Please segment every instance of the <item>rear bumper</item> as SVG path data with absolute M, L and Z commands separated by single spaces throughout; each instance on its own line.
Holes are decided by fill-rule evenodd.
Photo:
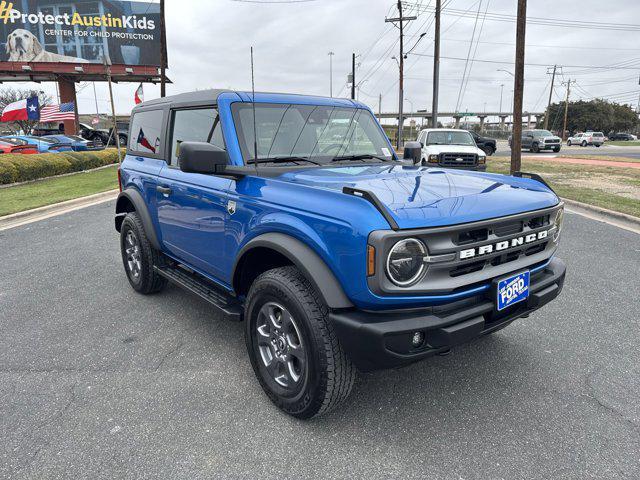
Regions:
M 531 275 L 530 298 L 500 312 L 496 311 L 492 292 L 444 305 L 417 310 L 386 312 L 351 311 L 332 312 L 330 316 L 342 346 L 358 369 L 366 371 L 399 367 L 418 361 L 435 354 L 446 352 L 452 347 L 505 327 L 513 321 L 533 312 L 557 297 L 563 288 L 566 268 L 562 260 L 554 258 L 544 269 Z M 414 333 L 419 331 L 425 335 L 425 342 L 418 348 L 412 347 L 411 340 Z

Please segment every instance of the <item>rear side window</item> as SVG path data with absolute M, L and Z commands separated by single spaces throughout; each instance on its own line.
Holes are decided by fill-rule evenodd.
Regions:
M 129 140 L 129 150 L 143 155 L 148 154 L 160 154 L 163 114 L 163 110 L 152 110 L 135 113 L 133 116 L 131 132 Z
M 207 142 L 224 149 L 225 147 L 217 109 L 212 108 L 205 108 L 178 110 L 173 112 L 171 147 L 171 165 L 178 165 L 178 160 L 181 143 L 186 141 Z

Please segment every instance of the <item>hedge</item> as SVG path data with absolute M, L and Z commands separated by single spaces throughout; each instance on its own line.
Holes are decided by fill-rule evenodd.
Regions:
M 93 169 L 118 162 L 117 149 L 107 149 L 99 151 L 79 152 L 68 152 L 41 154 L 0 154 L 0 184 L 8 184 L 33 180 L 69 173 Z

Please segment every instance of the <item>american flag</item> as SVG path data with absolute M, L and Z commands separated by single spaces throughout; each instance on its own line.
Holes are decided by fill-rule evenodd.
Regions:
M 51 105 L 41 108 L 40 113 L 40 122 L 54 122 L 66 120 L 75 120 L 75 106 L 74 102 L 70 102 L 66 103 L 63 103 L 59 105 Z

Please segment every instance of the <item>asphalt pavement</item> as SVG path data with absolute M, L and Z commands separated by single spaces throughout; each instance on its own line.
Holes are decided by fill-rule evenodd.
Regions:
M 156 478 L 171 479 L 244 478 L 389 478 L 518 479 L 533 478 L 599 479 L 640 478 L 640 282 L 640 235 L 569 213 L 560 254 L 569 266 L 566 285 L 561 297 L 527 319 L 521 319 L 500 332 L 455 349 L 450 356 L 433 358 L 403 369 L 360 375 L 346 406 L 328 415 L 308 422 L 297 421 L 278 411 L 261 391 L 246 356 L 241 324 L 229 323 L 214 315 L 204 302 L 172 286 L 159 295 L 144 297 L 133 292 L 125 279 L 112 220 L 113 201 L 0 233 L 0 478 L 25 479 L 73 478 L 80 479 Z
M 555 153 L 552 151 L 543 151 L 537 154 L 531 153 L 527 150 L 523 150 L 523 154 L 534 157 L 536 156 L 561 155 L 585 155 L 608 156 L 634 158 L 640 159 L 640 147 L 636 146 L 630 146 L 604 145 L 600 147 L 590 146 L 584 147 L 572 145 L 568 146 L 564 142 L 559 153 Z M 506 141 L 498 141 L 497 146 L 497 151 L 493 154 L 498 157 L 508 157 L 512 154 Z

